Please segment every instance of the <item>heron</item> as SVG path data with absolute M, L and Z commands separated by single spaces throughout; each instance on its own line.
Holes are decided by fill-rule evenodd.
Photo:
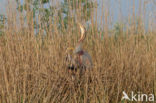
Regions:
M 82 45 L 84 40 L 86 37 L 86 30 L 83 25 L 82 26 L 79 22 L 78 24 L 80 29 L 80 39 L 79 39 L 77 44 L 75 48 L 69 48 L 67 49 L 67 53 L 66 60 L 71 63 L 70 64 L 68 67 L 68 69 L 73 70 L 81 69 L 82 70 L 91 69 L 92 65 L 92 59 L 89 53 L 83 49 Z

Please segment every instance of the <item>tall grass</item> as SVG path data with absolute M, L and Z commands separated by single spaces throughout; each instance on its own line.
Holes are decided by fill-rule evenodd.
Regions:
M 39 28 L 39 34 L 35 35 L 31 16 L 31 12 L 27 12 L 27 21 L 24 20 L 23 14 L 19 14 L 8 9 L 8 21 L 5 28 L 4 34 L 0 38 L 0 103 L 60 103 L 58 102 L 67 103 L 97 103 L 95 102 L 104 103 L 117 103 L 121 102 L 122 92 L 125 91 L 129 94 L 131 91 L 151 94 L 156 92 L 156 85 L 154 81 L 156 81 L 155 68 L 156 70 L 156 47 L 155 49 L 156 41 L 155 32 L 149 28 L 147 33 L 145 29 L 141 24 L 141 18 L 139 23 L 134 23 L 138 20 L 135 18 L 130 18 L 127 25 L 125 25 L 126 30 L 119 26 L 114 31 L 108 27 L 111 26 L 111 16 L 110 14 L 109 8 L 103 8 L 104 16 L 100 18 L 105 21 L 104 30 L 99 31 L 98 28 L 97 20 L 94 20 L 94 15 L 92 15 L 91 24 L 87 30 L 87 37 L 83 45 L 84 49 L 88 51 L 91 54 L 93 62 L 93 66 L 91 71 L 87 72 L 80 78 L 78 74 L 75 76 L 75 80 L 73 81 L 66 67 L 65 58 L 65 52 L 68 47 L 76 45 L 78 37 L 79 29 L 72 30 L 73 25 L 72 21 L 68 21 L 70 25 L 67 29 L 62 27 L 62 33 L 57 27 L 57 16 L 55 22 L 50 24 L 51 28 L 46 34 L 42 28 Z M 131 12 L 129 16 L 134 15 Z M 125 101 L 122 103 L 126 103 L 130 101 Z M 26 25 L 22 26 L 24 22 Z

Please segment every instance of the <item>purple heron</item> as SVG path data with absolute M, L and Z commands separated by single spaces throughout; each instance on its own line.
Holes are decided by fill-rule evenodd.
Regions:
M 75 48 L 68 48 L 67 51 L 67 55 L 66 60 L 71 63 L 70 64 L 68 67 L 68 69 L 72 70 L 83 69 L 81 70 L 86 69 L 90 69 L 92 65 L 92 61 L 91 57 L 87 51 L 83 50 L 82 45 L 83 42 L 86 36 L 86 31 L 84 27 L 80 24 L 78 24 L 80 28 L 80 39 L 79 39 L 77 44 Z

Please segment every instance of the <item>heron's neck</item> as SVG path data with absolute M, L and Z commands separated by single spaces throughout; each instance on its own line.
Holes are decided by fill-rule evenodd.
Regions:
M 80 39 L 78 42 L 78 44 L 82 44 L 82 43 L 84 39 Z
M 78 43 L 74 51 L 75 54 L 76 52 L 76 54 L 80 52 L 81 51 L 83 51 L 82 46 L 81 47 L 82 43 Z
M 80 42 L 77 44 L 77 48 L 79 48 L 79 50 L 82 50 L 82 42 Z

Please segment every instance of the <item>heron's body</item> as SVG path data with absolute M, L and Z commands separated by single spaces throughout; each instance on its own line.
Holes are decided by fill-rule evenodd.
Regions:
M 79 45 L 75 48 L 74 53 L 77 57 L 77 63 L 81 66 L 79 67 L 88 68 L 88 69 L 91 68 L 92 64 L 92 60 L 91 57 L 88 52 L 83 50 L 81 47 L 81 45 Z

